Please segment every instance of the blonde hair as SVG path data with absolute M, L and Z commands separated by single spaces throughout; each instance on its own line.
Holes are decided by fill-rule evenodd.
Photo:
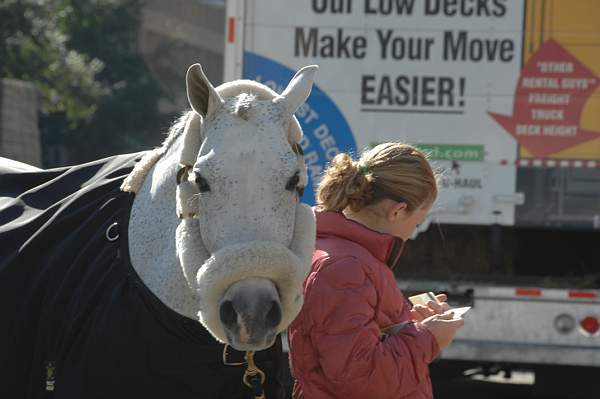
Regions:
M 347 208 L 354 212 L 358 212 L 365 207 L 376 203 L 385 198 L 407 203 L 407 211 L 411 212 L 425 205 L 432 205 L 438 193 L 436 176 L 427 159 L 426 155 L 411 145 L 391 142 L 381 144 L 363 153 L 358 161 L 353 160 L 349 154 L 345 153 L 338 154 L 331 162 L 324 174 L 317 189 L 317 204 L 325 210 L 341 211 Z

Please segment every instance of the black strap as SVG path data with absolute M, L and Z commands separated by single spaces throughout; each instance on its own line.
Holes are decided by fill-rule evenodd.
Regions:
M 395 237 L 392 249 L 386 263 L 393 271 L 399 262 L 400 256 L 404 247 L 404 242 L 401 238 Z

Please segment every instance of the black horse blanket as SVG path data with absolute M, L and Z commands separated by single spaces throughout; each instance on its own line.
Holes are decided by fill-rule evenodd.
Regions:
M 223 365 L 223 349 L 197 321 L 181 316 L 164 305 L 143 283 L 131 265 L 128 252 L 127 225 L 134 194 L 120 192 L 119 187 L 142 153 L 117 156 L 73 167 L 25 172 L 11 167 L 0 167 L 0 398 L 253 398 L 251 390 L 242 384 L 243 366 Z M 256 355 L 257 365 L 267 373 L 265 389 L 268 398 L 281 397 L 282 350 L 280 339 L 274 347 Z M 229 348 L 231 362 L 242 361 L 244 355 Z

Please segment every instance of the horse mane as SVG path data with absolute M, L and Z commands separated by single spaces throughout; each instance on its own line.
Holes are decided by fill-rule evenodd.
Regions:
M 185 110 L 172 124 L 169 128 L 167 132 L 167 136 L 159 148 L 162 152 L 163 155 L 167 153 L 180 136 L 184 133 L 184 129 L 188 119 L 193 116 L 194 112 L 190 109 L 191 110 Z
M 137 193 L 140 189 L 147 175 L 158 160 L 166 154 L 177 140 L 184 132 L 187 121 L 195 115 L 191 109 L 183 113 L 170 127 L 166 138 L 161 145 L 161 146 L 147 152 L 143 155 L 139 162 L 137 162 L 134 168 L 124 180 L 120 187 L 121 191 L 126 192 Z

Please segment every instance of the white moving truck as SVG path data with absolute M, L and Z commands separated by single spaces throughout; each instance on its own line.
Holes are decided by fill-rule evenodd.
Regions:
M 516 0 L 228 0 L 227 7 L 224 80 L 245 78 L 261 81 L 279 92 L 298 67 L 310 64 L 320 65 L 312 95 L 297 114 L 305 135 L 302 144 L 313 187 L 327 162 L 340 151 L 356 151 L 389 140 L 408 142 L 428 151 L 441 173 L 439 199 L 416 240 L 407 246 L 404 263 L 397 272 L 400 287 L 408 294 L 427 291 L 447 292 L 452 305 L 473 307 L 454 343 L 442 355 L 442 361 L 469 362 L 491 368 L 577 366 L 600 371 L 600 89 L 600 2 L 589 0 L 558 2 Z M 307 188 L 303 201 L 314 204 L 314 191 Z

